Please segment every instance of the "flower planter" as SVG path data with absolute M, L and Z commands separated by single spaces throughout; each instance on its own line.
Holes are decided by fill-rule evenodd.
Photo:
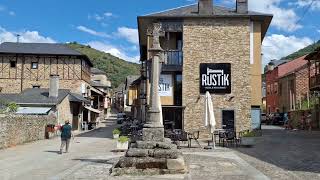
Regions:
M 117 149 L 120 150 L 127 150 L 128 148 L 128 143 L 129 145 L 128 141 L 123 143 L 118 141 L 117 142 Z
M 241 137 L 241 145 L 251 147 L 251 146 L 255 145 L 255 137 Z
M 119 137 L 119 134 L 113 134 L 113 138 L 116 139 L 120 138 Z

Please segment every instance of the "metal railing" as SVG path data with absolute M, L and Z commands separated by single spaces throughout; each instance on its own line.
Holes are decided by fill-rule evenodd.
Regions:
M 169 50 L 165 52 L 167 60 L 166 61 L 166 65 L 183 65 L 183 52 L 180 50 Z

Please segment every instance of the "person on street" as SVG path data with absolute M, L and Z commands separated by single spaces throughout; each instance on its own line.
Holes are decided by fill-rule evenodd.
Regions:
M 59 154 L 60 153 L 61 155 L 64 148 L 65 147 L 66 147 L 66 151 L 64 152 L 68 153 L 70 142 L 71 137 L 73 137 L 72 130 L 72 128 L 69 121 L 68 120 L 64 122 L 66 123 L 61 127 L 61 145 Z
M 306 118 L 306 122 L 308 127 L 308 130 L 311 131 L 312 129 L 312 113 L 309 111 L 307 114 Z

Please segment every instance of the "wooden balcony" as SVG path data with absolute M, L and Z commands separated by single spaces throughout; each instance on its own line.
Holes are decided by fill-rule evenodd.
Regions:
M 310 82 L 309 86 L 311 91 L 319 91 L 320 89 L 320 74 L 317 74 L 317 75 L 310 77 Z
M 182 71 L 183 59 L 183 52 L 180 50 L 167 50 L 169 51 L 165 51 L 166 61 L 166 62 L 162 67 L 162 71 L 172 72 L 173 71 Z

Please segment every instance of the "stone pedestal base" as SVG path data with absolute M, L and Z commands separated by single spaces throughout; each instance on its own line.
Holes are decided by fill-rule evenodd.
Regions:
M 143 128 L 143 138 L 142 136 L 143 141 L 147 141 L 162 142 L 164 141 L 164 128 Z
M 125 156 L 120 158 L 110 171 L 111 175 L 115 176 L 128 175 L 148 175 L 171 174 L 183 174 L 187 172 L 187 168 L 183 157 L 181 152 L 177 148 L 176 144 L 171 144 L 168 139 L 163 138 L 163 142 L 147 141 L 138 141 L 132 144 L 131 148 L 127 151 Z M 145 132 L 148 134 L 150 131 Z

